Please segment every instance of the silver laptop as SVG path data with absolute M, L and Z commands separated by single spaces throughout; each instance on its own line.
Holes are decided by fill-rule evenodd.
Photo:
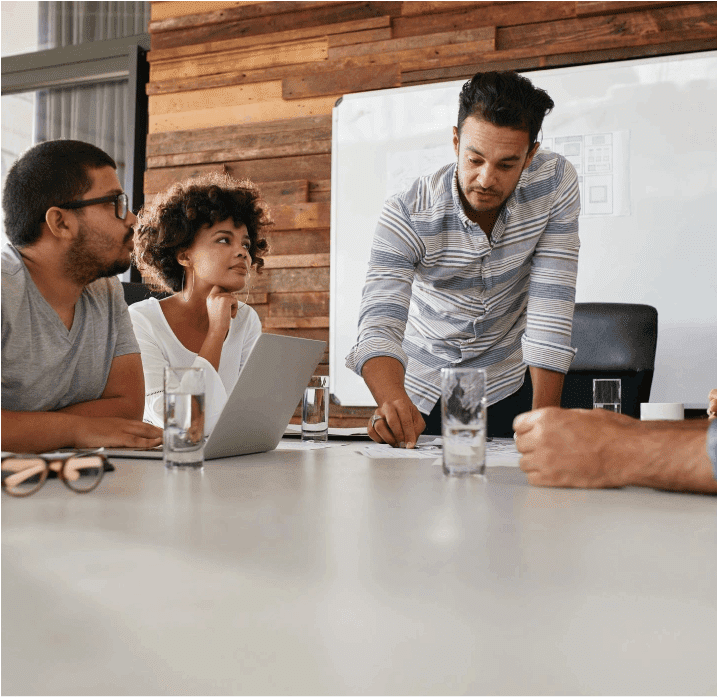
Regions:
M 204 454 L 205 460 L 269 451 L 276 448 L 326 348 L 326 342 L 273 334 L 261 334 L 241 370 L 236 384 L 213 430 L 207 439 Z M 106 448 L 105 453 L 109 457 L 163 458 L 162 446 L 151 450 Z

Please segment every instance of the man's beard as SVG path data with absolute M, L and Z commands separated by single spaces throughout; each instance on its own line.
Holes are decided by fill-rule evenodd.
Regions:
M 130 267 L 130 261 L 116 260 L 110 262 L 103 262 L 92 249 L 107 249 L 117 244 L 107 236 L 95 230 L 89 230 L 85 225 L 81 224 L 78 234 L 67 253 L 64 266 L 65 275 L 79 285 L 85 286 L 98 279 L 115 276 L 124 272 Z M 91 234 L 93 238 L 93 245 L 87 243 Z M 133 231 L 129 230 L 128 237 L 131 237 Z

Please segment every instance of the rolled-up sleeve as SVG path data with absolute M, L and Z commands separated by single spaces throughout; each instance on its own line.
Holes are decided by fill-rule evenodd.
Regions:
M 565 160 L 560 160 L 557 165 L 554 198 L 546 227 L 536 247 L 532 260 L 528 295 L 526 332 L 522 338 L 524 364 L 563 373 L 568 371 L 576 351 L 571 345 L 571 339 L 579 249 L 578 220 L 580 209 L 580 201 L 577 176 L 574 167 Z
M 398 359 L 406 369 L 407 356 L 402 347 L 412 292 L 412 285 L 416 267 L 421 257 L 423 246 L 412 226 L 410 217 L 405 205 L 397 196 L 385 202 L 373 240 L 368 270 L 362 296 L 358 327 L 358 340 L 346 358 L 346 366 L 360 375 L 365 362 L 373 357 L 386 356 Z

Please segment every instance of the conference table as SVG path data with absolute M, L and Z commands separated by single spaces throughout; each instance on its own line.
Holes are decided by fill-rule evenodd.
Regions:
M 96 491 L 78 496 L 55 479 L 26 500 L 2 496 L 2 694 L 142 695 L 301 694 L 322 695 L 527 694 L 716 695 L 716 497 L 632 488 L 604 491 L 536 488 L 529 485 L 510 448 L 489 456 L 486 477 L 447 477 L 435 459 L 367 456 L 362 442 L 341 442 L 313 451 L 285 438 L 274 452 L 209 461 L 202 471 L 167 470 L 160 461 L 118 458 Z

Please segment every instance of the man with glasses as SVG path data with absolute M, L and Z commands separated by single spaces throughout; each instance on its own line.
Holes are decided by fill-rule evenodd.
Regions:
M 141 421 L 144 405 L 144 385 L 141 358 L 117 275 L 130 267 L 135 219 L 116 175 L 116 164 L 110 156 L 95 146 L 78 141 L 60 140 L 41 143 L 31 148 L 13 164 L 6 179 L 2 200 L 5 228 L 10 243 L 2 248 L 2 450 L 21 452 L 41 452 L 63 447 L 89 448 L 99 446 L 153 447 L 161 442 L 162 430 Z

